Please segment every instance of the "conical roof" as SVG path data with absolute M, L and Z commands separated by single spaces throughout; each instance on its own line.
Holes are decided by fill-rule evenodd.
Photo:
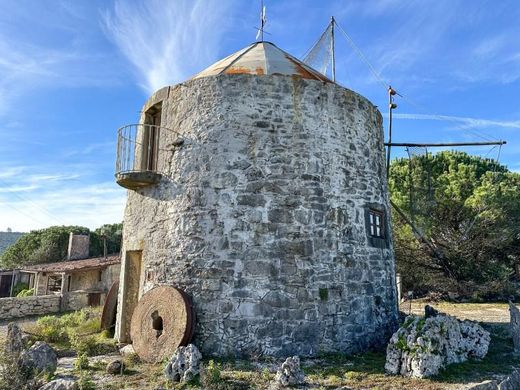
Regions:
M 215 63 L 193 77 L 193 79 L 222 74 L 242 74 L 265 75 L 295 75 L 304 78 L 318 80 L 326 82 L 333 82 L 322 74 L 286 52 L 269 42 L 261 41 L 263 42 L 256 42 L 245 48 Z

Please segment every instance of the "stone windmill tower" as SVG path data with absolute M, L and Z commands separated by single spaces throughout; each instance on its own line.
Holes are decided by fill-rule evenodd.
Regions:
M 389 225 L 389 201 L 386 181 L 381 113 L 366 98 L 337 84 L 269 42 L 257 42 L 220 61 L 185 82 L 160 89 L 145 103 L 139 124 L 122 127 L 119 132 L 117 183 L 130 189 L 124 217 L 123 255 L 116 335 L 122 341 L 130 341 L 130 320 L 139 299 L 153 308 L 153 315 L 141 317 L 140 331 L 154 333 L 158 352 L 167 341 L 176 319 L 171 309 L 180 302 L 172 298 L 145 300 L 157 285 L 175 287 L 191 298 L 196 316 L 194 341 L 205 354 L 226 355 L 266 354 L 271 355 L 313 355 L 320 352 L 355 352 L 385 342 L 397 319 L 394 260 Z

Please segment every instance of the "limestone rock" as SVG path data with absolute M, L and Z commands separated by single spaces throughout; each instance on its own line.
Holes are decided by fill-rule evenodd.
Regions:
M 520 310 L 509 300 L 510 322 L 510 329 L 513 340 L 514 349 L 515 353 L 520 353 Z
M 59 378 L 52 381 L 39 388 L 39 390 L 76 390 L 78 389 L 78 385 L 76 379 L 72 377 L 66 377 L 62 378 Z
M 496 381 L 492 380 L 489 380 L 473 385 L 466 390 L 494 390 L 498 389 L 498 385 Z
M 167 378 L 175 382 L 185 382 L 190 380 L 194 377 L 199 374 L 199 366 L 202 356 L 197 347 L 190 343 L 187 347 L 182 346 L 177 348 L 171 359 L 165 369 L 165 374 Z
M 6 350 L 8 353 L 12 353 L 16 354 L 21 353 L 24 348 L 23 338 L 23 334 L 20 328 L 17 323 L 12 322 L 8 324 L 7 336 L 6 345 Z
M 124 365 L 123 361 L 119 360 L 115 360 L 107 364 L 106 368 L 106 372 L 113 375 L 118 375 L 122 373 L 124 369 Z
M 34 345 L 32 345 L 29 349 L 22 352 L 21 356 L 21 363 L 25 368 L 37 370 L 35 371 L 39 372 L 45 371 L 52 373 L 56 370 L 57 364 L 57 356 L 54 350 L 46 343 L 41 341 L 37 341 Z
M 132 344 L 128 344 L 121 348 L 119 350 L 120 355 L 125 356 L 136 354 Z
M 520 389 L 520 372 L 516 370 L 510 375 L 510 376 L 499 384 L 498 387 L 499 390 L 516 390 Z
M 297 355 L 286 359 L 277 372 L 275 377 L 275 381 L 277 385 L 284 386 L 288 386 L 299 385 L 304 383 L 305 379 L 304 375 L 300 367 L 300 359 Z
M 391 338 L 387 348 L 385 371 L 390 374 L 399 374 L 404 376 L 421 378 L 436 375 L 440 369 L 450 364 L 463 362 L 470 358 L 482 359 L 487 353 L 490 341 L 490 334 L 476 323 L 469 321 L 461 321 L 451 316 L 440 313 L 433 317 L 423 318 L 413 315 L 408 316 L 403 324 Z

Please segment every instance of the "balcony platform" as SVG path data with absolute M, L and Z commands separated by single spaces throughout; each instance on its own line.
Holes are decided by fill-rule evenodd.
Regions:
M 157 184 L 160 180 L 162 176 L 161 174 L 153 171 L 123 171 L 115 174 L 117 184 L 123 187 L 131 190 L 135 190 L 147 187 L 151 185 Z

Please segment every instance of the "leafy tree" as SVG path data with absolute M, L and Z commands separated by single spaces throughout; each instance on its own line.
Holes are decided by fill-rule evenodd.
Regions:
M 0 267 L 9 268 L 15 268 L 23 265 L 61 261 L 66 259 L 70 232 L 77 234 L 90 234 L 90 245 L 89 252 L 91 256 L 101 256 L 103 253 L 103 244 L 102 235 L 106 236 L 108 253 L 117 253 L 120 249 L 122 224 L 114 224 L 110 225 L 104 225 L 92 232 L 87 228 L 79 226 L 54 226 L 44 229 L 31 231 L 20 238 L 16 243 L 12 245 L 4 252 L 0 258 Z
M 117 224 L 105 224 L 98 228 L 93 232 L 91 232 L 90 239 L 90 256 L 102 256 L 104 253 L 104 239 L 106 239 L 107 250 L 107 254 L 119 253 L 121 247 L 122 233 L 123 226 L 121 222 Z
M 510 277 L 520 259 L 520 175 L 511 172 L 491 160 L 472 156 L 459 152 L 442 152 L 435 155 L 413 157 L 410 161 L 406 159 L 397 160 L 392 164 L 389 184 L 392 200 L 403 212 L 404 216 L 393 213 L 393 226 L 396 256 L 399 270 L 402 274 L 405 287 L 424 293 L 435 291 L 442 293 L 477 298 L 512 294 Z M 416 227 L 419 232 L 414 232 L 406 220 L 405 215 Z

